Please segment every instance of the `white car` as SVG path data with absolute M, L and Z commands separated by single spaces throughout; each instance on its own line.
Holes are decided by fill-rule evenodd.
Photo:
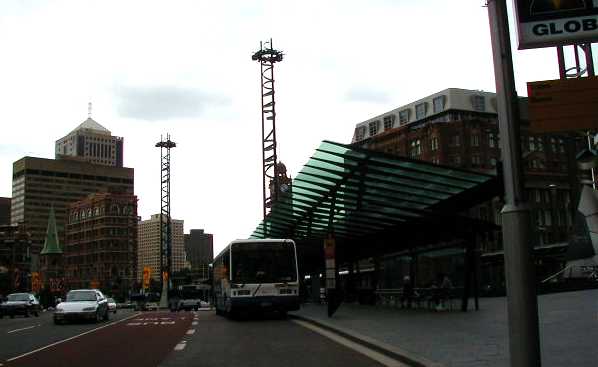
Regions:
M 108 303 L 107 298 L 99 290 L 93 289 L 81 289 L 67 292 L 66 301 L 58 304 L 54 312 L 54 322 L 57 324 L 64 322 L 76 320 L 92 320 L 96 322 L 103 320 L 108 320 L 109 316 Z

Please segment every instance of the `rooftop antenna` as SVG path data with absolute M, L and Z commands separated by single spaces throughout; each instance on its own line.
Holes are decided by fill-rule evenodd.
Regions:
M 91 118 L 92 112 L 92 102 L 90 102 L 92 101 L 88 102 L 88 118 Z

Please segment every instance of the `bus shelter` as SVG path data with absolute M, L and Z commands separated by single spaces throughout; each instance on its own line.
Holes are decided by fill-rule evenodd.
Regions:
M 280 195 L 267 216 L 256 228 L 250 238 L 292 238 L 297 244 L 300 273 L 304 274 L 322 274 L 324 267 L 324 241 L 331 238 L 335 239 L 335 258 L 337 277 L 339 269 L 347 269 L 348 274 L 345 291 L 351 293 L 354 270 L 363 258 L 373 258 L 374 277 L 377 278 L 380 259 L 389 254 L 405 254 L 412 258 L 417 254 L 449 248 L 462 250 L 465 263 L 463 284 L 462 309 L 467 311 L 467 301 L 472 294 L 475 298 L 477 308 L 477 238 L 497 229 L 497 225 L 468 216 L 467 210 L 502 194 L 502 180 L 496 175 L 471 171 L 373 151 L 324 140 L 292 182 L 291 189 Z M 374 289 L 379 280 L 374 279 Z

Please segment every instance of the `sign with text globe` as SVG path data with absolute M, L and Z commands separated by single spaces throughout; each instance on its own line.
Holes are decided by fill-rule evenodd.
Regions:
M 598 0 L 514 0 L 514 6 L 517 22 L 519 49 L 524 49 L 565 45 L 578 43 L 598 41 Z

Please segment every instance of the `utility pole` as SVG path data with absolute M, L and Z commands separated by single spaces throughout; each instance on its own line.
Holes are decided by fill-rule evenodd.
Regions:
M 501 211 L 508 310 L 510 363 L 514 367 L 541 367 L 535 271 L 530 236 L 530 208 L 525 199 L 521 161 L 521 152 L 519 128 L 519 115 L 518 102 L 515 86 L 507 15 L 506 0 L 487 0 L 494 64 L 502 160 L 504 169 L 505 205 Z

